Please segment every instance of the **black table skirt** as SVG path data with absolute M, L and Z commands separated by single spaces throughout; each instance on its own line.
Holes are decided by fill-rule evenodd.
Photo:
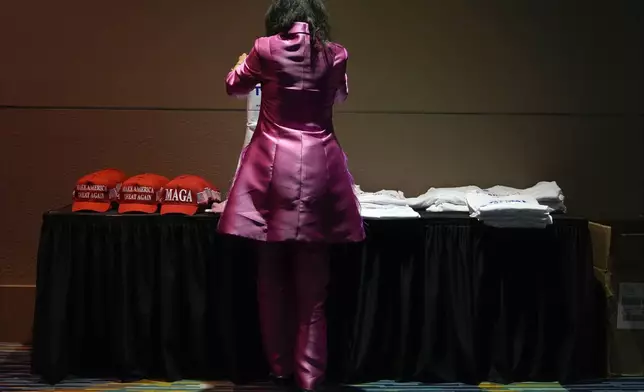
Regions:
M 340 382 L 359 382 L 385 379 L 445 382 L 577 381 L 606 375 L 603 292 L 593 276 L 589 233 L 586 220 L 560 216 L 545 230 L 492 229 L 462 215 L 439 215 L 413 220 L 366 220 L 368 239 L 362 244 L 334 246 L 327 312 L 329 320 L 329 379 Z M 45 213 L 38 256 L 37 296 L 33 344 L 33 372 L 54 383 L 69 375 L 171 379 L 226 379 L 241 382 L 262 378 L 268 373 L 261 351 L 257 314 L 253 244 L 245 240 L 216 234 L 216 215 L 182 216 L 95 214 L 74 214 L 64 210 Z

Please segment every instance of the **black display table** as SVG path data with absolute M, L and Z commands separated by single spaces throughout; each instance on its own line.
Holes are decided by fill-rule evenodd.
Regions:
M 366 220 L 368 239 L 362 244 L 344 245 L 333 248 L 332 279 L 327 310 L 329 321 L 329 378 L 336 381 L 357 382 L 385 379 L 474 383 L 485 380 L 501 382 L 534 380 L 569 381 L 605 376 L 605 347 L 603 295 L 593 276 L 589 233 L 586 220 L 561 216 L 555 218 L 555 224 L 544 230 L 492 229 L 462 214 L 430 214 L 416 220 Z M 38 259 L 37 294 L 33 346 L 33 371 L 52 383 L 69 375 L 175 379 L 228 379 L 241 382 L 264 377 L 267 371 L 262 355 L 257 316 L 253 243 L 216 234 L 217 215 L 177 216 L 71 213 L 69 208 L 44 214 Z

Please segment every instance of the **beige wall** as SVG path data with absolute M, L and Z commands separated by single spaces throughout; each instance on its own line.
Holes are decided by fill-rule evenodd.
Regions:
M 641 0 L 567 1 L 554 2 L 503 0 L 470 1 L 406 0 L 396 3 L 384 0 L 329 0 L 335 38 L 350 49 L 351 100 L 337 110 L 337 128 L 357 181 L 364 189 L 397 188 L 414 195 L 432 186 L 474 184 L 527 186 L 539 180 L 557 180 L 567 193 L 572 213 L 595 217 L 636 217 L 643 210 L 644 189 L 644 4 Z M 3 180 L 0 199 L 3 221 L 0 231 L 0 340 L 28 340 L 40 219 L 42 211 L 68 203 L 75 179 L 87 172 L 107 166 L 118 166 L 132 174 L 149 170 L 170 176 L 188 172 L 204 175 L 226 189 L 236 163 L 244 133 L 244 102 L 226 97 L 222 79 L 240 53 L 249 49 L 254 37 L 261 34 L 266 0 L 207 0 L 173 1 L 153 0 L 98 2 L 75 0 L 3 0 L 0 16 L 0 173 Z

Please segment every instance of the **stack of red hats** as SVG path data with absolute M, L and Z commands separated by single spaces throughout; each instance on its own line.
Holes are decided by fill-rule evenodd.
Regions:
M 215 187 L 203 178 L 193 175 L 182 175 L 172 180 L 158 174 L 146 173 L 127 178 L 122 171 L 114 169 L 106 169 L 88 174 L 79 179 L 73 193 L 72 212 L 82 211 L 105 212 L 109 210 L 113 204 L 118 204 L 118 213 L 155 213 L 160 209 L 160 214 L 176 214 L 193 215 L 208 208 L 212 203 L 221 201 L 221 194 Z

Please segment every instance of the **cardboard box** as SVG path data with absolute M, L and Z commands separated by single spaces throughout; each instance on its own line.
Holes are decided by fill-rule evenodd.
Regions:
M 592 240 L 595 275 L 604 287 L 607 298 L 608 370 L 611 375 L 628 376 L 644 376 L 644 221 L 636 220 L 632 221 L 613 222 L 605 224 L 590 223 L 589 228 Z

